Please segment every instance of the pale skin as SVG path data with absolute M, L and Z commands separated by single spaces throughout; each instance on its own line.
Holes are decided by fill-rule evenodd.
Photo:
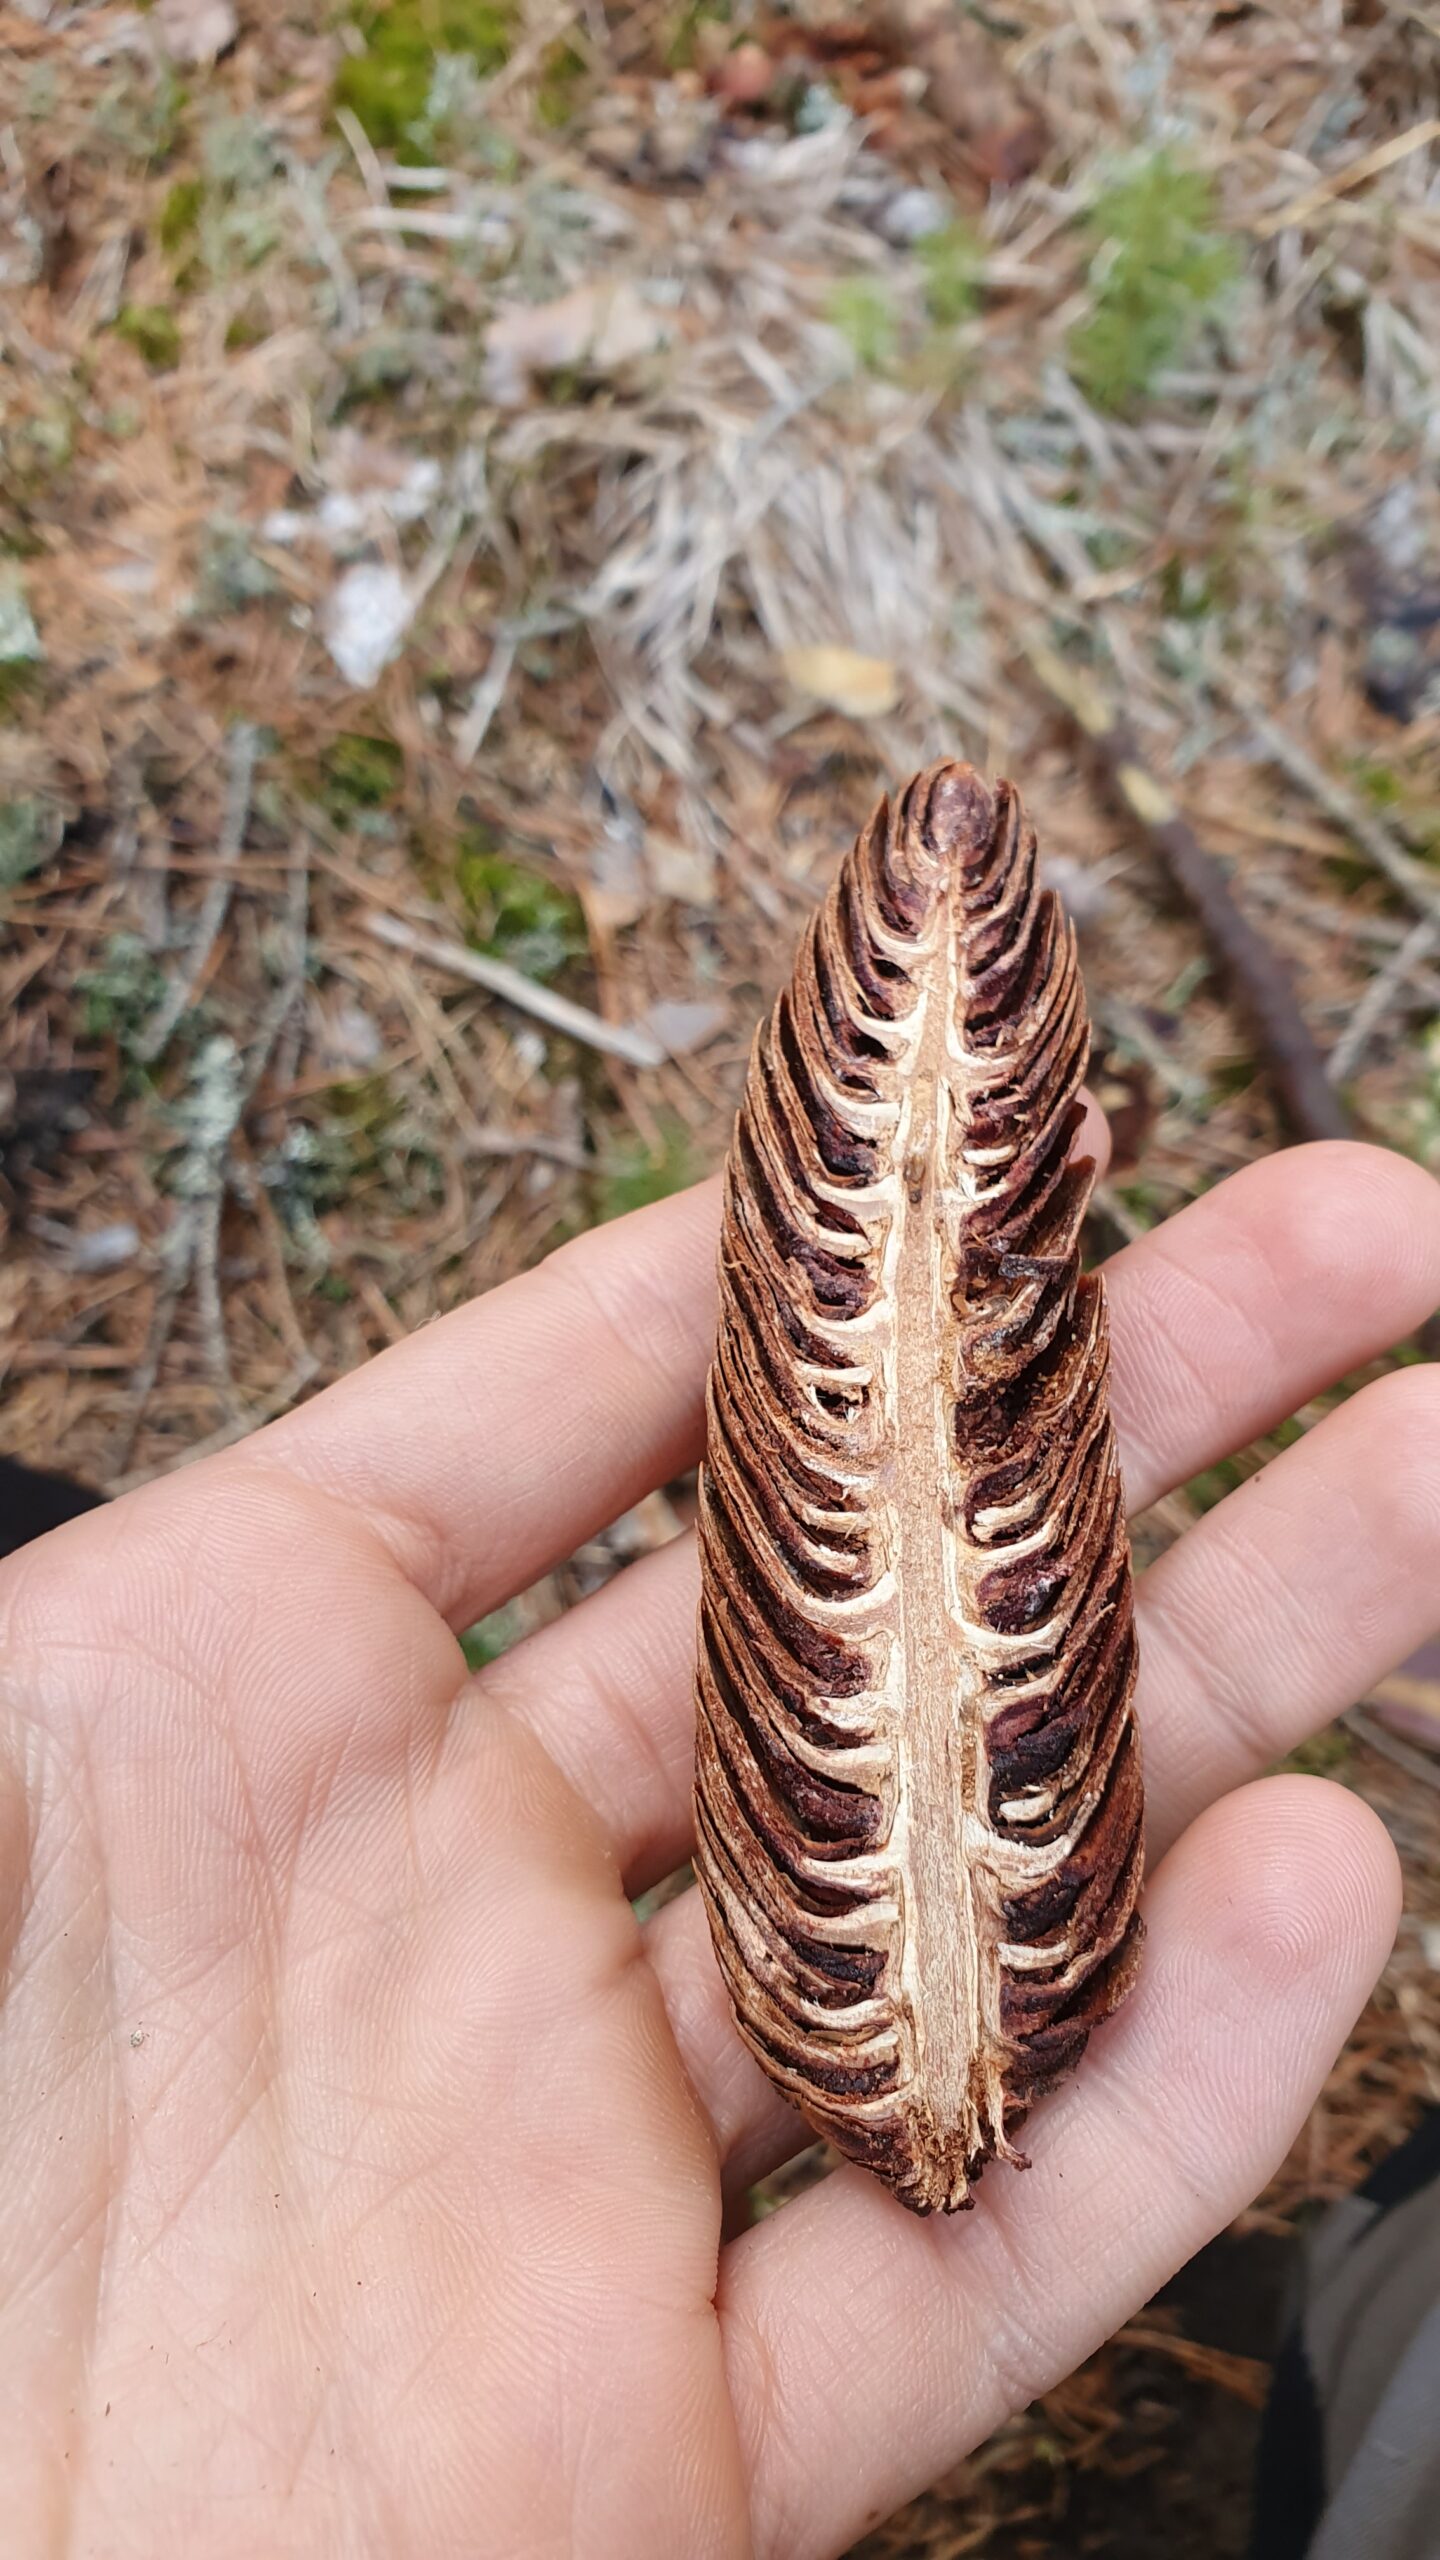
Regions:
M 990 2170 L 971 2215 L 920 2223 L 861 2172 L 845 2171 L 753 2228 L 722 2237 L 722 2203 L 806 2140 L 734 2038 L 693 1891 L 640 1927 L 629 1901 L 687 1855 L 695 1560 L 688 1539 L 651 1556 L 473 1680 L 454 1636 L 698 1454 L 717 1206 L 710 1186 L 583 1239 L 245 1444 L 54 1535 L 15 1558 L 0 1577 L 0 1911 L 5 1957 L 0 2088 L 0 2462 L 9 2560 L 803 2560 L 832 2556 L 1077 2362 L 1256 2193 L 1289 2145 L 1387 1954 L 1399 1909 L 1395 1857 L 1376 1817 L 1338 1785 L 1260 1773 L 1432 1632 L 1440 1610 L 1440 1370 L 1413 1367 L 1370 1384 L 1191 1529 L 1139 1586 L 1151 1873 L 1143 1984 L 1030 2126 L 1031 2171 Z M 1411 1329 L 1440 1302 L 1440 1188 L 1393 1155 L 1329 1146 L 1284 1154 L 1235 1177 L 1111 1265 L 1115 1411 L 1132 1508 L 1143 1507 Z

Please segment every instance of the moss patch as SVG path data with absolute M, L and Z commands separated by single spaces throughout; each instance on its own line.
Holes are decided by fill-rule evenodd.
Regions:
M 341 824 L 359 811 L 381 807 L 395 795 L 403 776 L 403 757 L 400 749 L 389 739 L 356 733 L 343 733 L 335 739 L 323 758 L 319 796 L 328 814 Z
M 163 306 L 150 304 L 126 304 L 113 323 L 115 334 L 134 347 L 150 371 L 172 370 L 178 365 L 181 349 L 180 330 L 174 314 Z
M 471 939 L 479 949 L 540 980 L 548 979 L 569 961 L 583 954 L 586 944 L 583 916 L 577 900 L 562 888 L 497 849 L 478 829 L 463 841 L 456 862 L 456 877 L 469 919 Z
M 482 76 L 496 72 L 509 57 L 514 12 L 506 0 L 390 0 L 390 4 L 362 7 L 352 20 L 364 40 L 364 52 L 346 58 L 335 81 L 334 102 L 352 111 L 373 144 L 402 154 L 414 147 L 416 129 L 424 120 L 437 58 L 448 55 L 468 59 Z
M 157 221 L 157 235 L 160 246 L 172 256 L 191 240 L 198 226 L 205 195 L 204 181 L 196 176 L 174 181 L 164 198 Z

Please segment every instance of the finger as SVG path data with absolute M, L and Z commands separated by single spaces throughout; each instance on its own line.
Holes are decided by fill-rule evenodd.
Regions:
M 817 2140 L 795 2107 L 782 2096 L 743 2045 L 715 1952 L 701 1894 L 693 1886 L 662 1907 L 644 1926 L 644 1950 L 658 1980 L 669 2024 L 689 2083 L 712 2126 L 721 2163 L 727 2203 L 733 2203 L 752 2184 Z
M 637 1895 L 684 1863 L 692 1847 L 693 1697 L 699 1576 L 696 1540 L 689 1532 L 623 1570 L 602 1590 L 486 1667 L 473 1684 L 476 1700 L 508 1710 L 532 1732 L 599 1819 L 614 1848 L 628 1893 Z
M 702 1437 L 704 1375 L 714 1328 L 714 1276 L 720 1185 L 713 1181 L 596 1230 L 556 1251 L 542 1265 L 422 1331 L 243 1445 L 234 1462 L 284 1468 L 365 1514 L 412 1580 L 456 1628 L 487 1614 L 649 1491 L 695 1461 Z
M 1347 1142 L 1325 1142 L 1288 1149 L 1243 1169 L 1105 1265 L 1113 1347 L 1111 1397 L 1131 1515 L 1212 1462 L 1277 1424 L 1320 1388 L 1408 1335 L 1440 1305 L 1440 1185 L 1413 1163 L 1384 1149 Z
M 1204 1805 L 1251 1777 L 1340 1713 L 1440 1626 L 1440 1367 L 1408 1368 L 1371 1384 L 1209 1513 L 1140 1580 L 1137 1593 L 1140 1668 L 1135 1702 L 1145 1759 L 1147 1846 L 1152 1865 Z M 688 1893 L 654 1916 L 646 1936 L 690 2079 L 713 2118 L 733 2184 L 752 2182 L 809 2140 L 803 2126 L 753 2065 L 741 2072 L 734 2061 L 735 2033 L 698 1896 Z
M 1168 1861 L 1148 1897 L 1151 1936 L 1140 1984 L 1129 2006 L 1095 2038 L 1078 2077 L 1034 2117 L 1030 2173 L 988 2172 L 973 2212 L 946 2223 L 915 2221 L 871 2178 L 849 2169 L 745 2234 L 723 2253 L 717 2300 L 752 2507 L 756 2560 L 828 2560 L 1078 2363 L 1254 2195 L 1285 2153 L 1386 1956 L 1399 1912 L 1396 1857 L 1379 1822 L 1359 1801 L 1317 1780 L 1271 1779 L 1205 1815 Z
M 1440 1186 L 1408 1161 L 1365 1146 L 1325 1145 L 1292 1150 L 1240 1174 L 1110 1263 L 1115 1412 L 1132 1508 L 1230 1450 L 1422 1320 L 1440 1298 Z M 600 1811 L 635 1891 L 689 1855 L 695 1567 L 687 1549 L 667 1552 L 640 1583 L 625 1575 L 507 1659 L 506 1687 L 576 1788 Z M 1333 1662 L 1355 1662 L 1359 1633 L 1371 1632 L 1362 1687 L 1401 1660 L 1412 1642 L 1399 1569 L 1406 1545 L 1383 1557 L 1362 1516 L 1343 1534 L 1376 1580 L 1371 1608 L 1360 1610 Z M 1196 1671 L 1184 1688 L 1190 1722 L 1183 1740 L 1201 1770 L 1211 1727 L 1196 1699 L 1197 1673 L 1216 1658 L 1219 1695 L 1243 1693 L 1257 1607 L 1230 1624 L 1231 1599 L 1212 1576 L 1205 1592 L 1217 1609 L 1215 1626 L 1195 1631 Z M 1351 1701 L 1329 1685 L 1279 1687 L 1274 1701 L 1293 1741 Z M 1216 1788 L 1202 1785 L 1185 1796 L 1183 1819 Z M 1328 1625 L 1313 1569 L 1303 1586 Z M 1142 1623 L 1142 1681 L 1165 1712 L 1145 1670 L 1149 1638 Z M 1267 1571 L 1263 1541 L 1253 1559 L 1256 1577 Z M 632 1595 L 642 1623 L 627 1631 Z
M 1349 1707 L 1440 1627 L 1440 1367 L 1409 1367 L 1372 1383 L 1206 1514 L 1140 1581 L 1140 1674 L 1137 1698 L 1145 1753 L 1149 1852 L 1156 1859 L 1205 1803 L 1252 1775 Z

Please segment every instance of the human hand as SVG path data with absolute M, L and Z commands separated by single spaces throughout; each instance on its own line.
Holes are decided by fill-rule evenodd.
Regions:
M 1032 2123 L 1029 2175 L 991 2169 L 973 2215 L 923 2224 L 850 2169 L 721 2247 L 721 2202 L 808 2139 L 736 2040 L 693 1891 L 638 1927 L 628 1902 L 689 1850 L 694 1547 L 678 1540 L 471 1679 L 452 1632 L 491 1610 L 698 1452 L 717 1202 L 713 1185 L 588 1236 L 249 1441 L 22 1551 L 0 1578 L 0 2123 L 0 2463 L 12 2560 L 70 2550 L 104 2560 L 454 2560 L 522 2554 L 568 2560 L 823 2560 L 1083 2357 L 1257 2190 L 1288 2145 L 1388 1951 L 1397 1911 L 1396 1860 L 1378 1820 L 1342 1788 L 1292 1776 L 1244 1784 L 1433 1631 L 1440 1550 L 1440 1372 L 1412 1367 L 1368 1386 L 1196 1524 L 1138 1586 L 1151 1868 L 1147 1957 L 1136 1996 Z M 1239 1174 L 1110 1265 L 1115 1413 L 1132 1507 L 1144 1506 L 1418 1324 L 1440 1300 L 1440 1188 L 1393 1155 L 1334 1145 L 1291 1151 Z

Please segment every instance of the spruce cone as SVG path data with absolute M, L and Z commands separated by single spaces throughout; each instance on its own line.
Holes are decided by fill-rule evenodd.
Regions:
M 697 1870 L 744 2041 L 815 2128 L 920 2212 L 963 2207 L 987 2157 L 1021 2161 L 1013 2139 L 1031 2103 L 1076 2064 L 1092 2028 L 1123 1998 L 1137 1967 L 1142 1804 L 1129 1549 L 1107 1393 L 1108 1343 L 1102 1282 L 1080 1276 L 1079 1233 L 1094 1166 L 1069 1163 L 1089 1033 L 1071 929 L 1036 871 L 1035 839 L 1013 787 L 942 762 L 876 811 L 803 939 L 793 976 L 758 1035 L 729 1160 L 701 1516 L 703 1571 L 698 1685 Z

